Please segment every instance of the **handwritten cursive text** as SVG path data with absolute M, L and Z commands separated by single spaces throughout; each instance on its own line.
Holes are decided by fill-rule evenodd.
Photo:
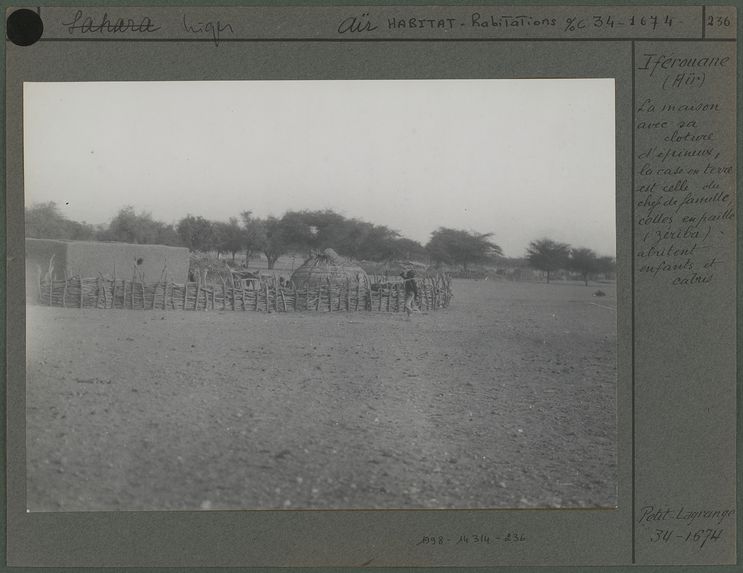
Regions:
M 91 16 L 85 16 L 82 10 L 77 10 L 72 21 L 63 23 L 67 28 L 69 35 L 76 32 L 83 33 L 123 33 L 127 32 L 150 33 L 158 31 L 161 27 L 154 24 L 152 20 L 147 15 L 137 19 L 133 18 L 122 18 L 110 19 L 106 11 L 98 21 Z
M 210 21 L 192 23 L 188 22 L 184 13 L 182 23 L 185 31 L 195 34 L 205 34 L 210 35 L 215 45 L 218 46 L 221 38 L 222 33 L 227 32 L 234 35 L 234 31 L 232 27 L 229 23 L 223 23 L 218 20 L 216 22 Z
M 338 33 L 342 34 L 347 32 L 356 33 L 370 32 L 378 29 L 378 26 L 373 24 L 369 17 L 369 13 L 364 13 L 359 16 L 353 16 L 343 19 L 338 27 Z

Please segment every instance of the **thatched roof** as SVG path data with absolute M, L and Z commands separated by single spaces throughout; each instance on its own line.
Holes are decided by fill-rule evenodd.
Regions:
M 341 257 L 332 249 L 326 249 L 324 252 L 314 254 L 293 272 L 291 279 L 296 288 L 302 289 L 306 286 L 314 286 L 330 282 L 331 284 L 344 283 L 348 280 L 354 285 L 359 280 L 362 285 L 369 286 L 369 280 L 365 271 L 357 264 L 348 259 Z

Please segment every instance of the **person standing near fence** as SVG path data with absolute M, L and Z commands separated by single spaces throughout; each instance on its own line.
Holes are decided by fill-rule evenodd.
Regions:
M 416 308 L 414 306 L 414 301 L 418 296 L 418 292 L 415 277 L 415 272 L 412 270 L 408 270 L 407 273 L 403 272 L 400 276 L 403 278 L 405 295 L 405 309 L 409 320 L 413 312 L 421 312 Z

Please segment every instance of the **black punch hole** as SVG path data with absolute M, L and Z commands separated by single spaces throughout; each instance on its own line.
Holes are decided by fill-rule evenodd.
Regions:
M 7 36 L 10 41 L 19 46 L 29 46 L 37 42 L 41 37 L 43 33 L 43 23 L 38 13 L 28 9 L 19 9 L 10 14 L 7 20 Z

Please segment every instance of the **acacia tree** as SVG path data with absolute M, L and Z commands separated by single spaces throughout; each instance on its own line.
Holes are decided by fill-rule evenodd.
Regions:
M 201 216 L 195 217 L 189 214 L 179 221 L 176 228 L 182 242 L 187 247 L 191 250 L 198 250 L 204 252 L 208 251 L 214 248 L 215 237 L 213 224 L 209 221 Z
M 353 221 L 329 209 L 319 211 L 305 212 L 306 221 L 309 225 L 313 238 L 312 243 L 312 247 L 317 250 L 323 250 L 327 248 L 332 248 L 336 250 L 343 247 L 347 240 L 349 231 L 353 226 Z
M 215 238 L 215 246 L 219 255 L 221 252 L 231 253 L 233 262 L 235 259 L 236 253 L 242 249 L 244 241 L 243 231 L 238 223 L 237 219 L 233 217 L 227 223 L 221 222 L 217 222 L 213 223 L 214 234 Z
M 614 274 L 616 273 L 616 261 L 614 257 L 608 256 L 600 256 L 597 260 L 597 273 L 601 273 L 605 275 L 605 278 L 610 279 L 614 278 Z
M 441 227 L 433 232 L 431 238 L 427 244 L 426 249 L 436 264 L 461 265 L 466 273 L 469 264 L 485 263 L 502 254 L 502 248 L 491 241 L 492 233 L 476 233 L 460 230 Z
M 154 222 L 150 214 L 145 212 L 137 213 L 132 206 L 127 206 L 119 210 L 109 224 L 108 230 L 104 234 L 107 240 L 111 240 L 139 244 L 150 244 L 155 242 L 157 234 Z
M 317 228 L 311 223 L 311 212 L 307 211 L 287 211 L 281 218 L 283 239 L 293 249 L 308 253 L 317 247 Z
M 331 248 L 342 255 L 358 259 L 381 261 L 401 256 L 401 253 L 426 253 L 419 243 L 402 238 L 398 232 L 382 225 L 377 225 L 354 218 L 347 218 L 330 209 L 313 211 L 288 211 L 280 218 L 282 242 L 288 250 L 293 250 L 309 254 L 313 252 Z
M 357 221 L 355 227 L 360 227 L 363 234 L 355 253 L 342 253 L 345 254 L 350 254 L 360 259 L 379 261 L 389 260 L 395 258 L 396 253 L 395 246 L 395 242 L 399 237 L 398 233 L 382 225 L 362 224 Z
M 157 237 L 156 242 L 157 244 L 173 246 L 181 246 L 180 237 L 172 224 L 167 224 L 157 221 L 156 222 Z
M 25 208 L 25 236 L 33 238 L 87 240 L 94 238 L 94 229 L 91 225 L 67 219 L 60 211 L 55 202 L 49 202 L 35 205 Z
M 287 239 L 287 227 L 285 222 L 281 219 L 270 216 L 261 222 L 262 226 L 262 250 L 266 257 L 269 270 L 273 269 L 276 262 L 280 256 L 288 252 L 290 247 L 290 243 Z
M 402 237 L 397 237 L 391 240 L 391 246 L 393 253 L 393 257 L 397 259 L 420 260 L 426 261 L 428 258 L 428 252 L 422 244 L 414 240 Z
M 547 283 L 550 283 L 550 273 L 566 267 L 568 263 L 570 248 L 568 244 L 557 242 L 547 238 L 531 241 L 526 252 L 526 258 L 530 265 L 539 270 L 546 272 Z
M 588 248 L 575 248 L 570 251 L 568 263 L 569 268 L 574 271 L 580 273 L 587 287 L 589 277 L 600 270 L 600 265 L 598 256 L 594 251 Z
M 252 211 L 247 210 L 240 213 L 243 242 L 243 247 L 245 251 L 246 258 L 245 265 L 249 267 L 249 261 L 256 253 L 260 252 L 265 241 L 265 228 L 262 221 L 252 215 Z
M 97 234 L 97 240 L 128 242 L 136 244 L 161 244 L 175 246 L 180 244 L 179 237 L 172 225 L 166 224 L 160 221 L 154 220 L 151 214 L 144 211 L 137 213 L 131 205 L 121 209 L 105 229 L 101 229 Z
M 373 231 L 375 225 L 356 219 L 348 219 L 343 222 L 342 239 L 337 246 L 333 247 L 339 254 L 357 259 L 368 259 L 370 251 L 369 247 L 370 239 L 370 235 Z

